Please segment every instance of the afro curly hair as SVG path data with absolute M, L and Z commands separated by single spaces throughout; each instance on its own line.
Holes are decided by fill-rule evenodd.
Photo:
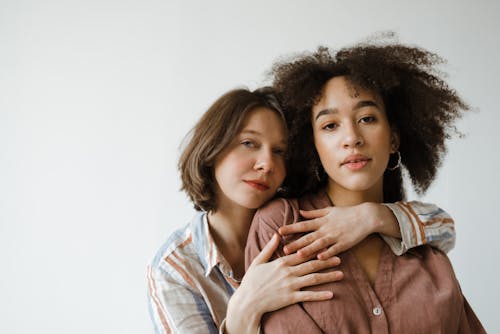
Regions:
M 288 164 L 288 174 L 283 186 L 286 197 L 297 197 L 309 192 L 317 191 L 326 185 L 328 177 L 323 169 L 314 145 L 311 118 L 311 109 L 321 98 L 323 87 L 333 77 L 344 76 L 356 87 L 370 90 L 378 94 L 383 100 L 390 126 L 399 133 L 401 159 L 418 194 L 425 192 L 435 177 L 446 150 L 445 140 L 456 130 L 454 123 L 469 107 L 443 79 L 444 74 L 436 68 L 445 61 L 437 55 L 424 49 L 397 43 L 366 42 L 332 52 L 326 47 L 319 47 L 315 52 L 302 54 L 274 64 L 271 71 L 274 87 L 282 104 L 290 133 Z M 393 171 L 387 170 L 384 174 L 384 201 L 393 202 L 405 199 L 401 168 Z

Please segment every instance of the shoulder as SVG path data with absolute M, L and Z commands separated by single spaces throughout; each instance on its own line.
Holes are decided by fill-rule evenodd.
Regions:
M 196 246 L 197 231 L 196 230 L 201 219 L 200 214 L 197 214 L 191 223 L 187 224 L 183 227 L 174 231 L 166 240 L 158 250 L 150 264 L 150 270 L 158 275 L 165 275 L 185 279 L 185 271 L 189 272 L 202 265 L 198 250 Z
M 462 299 L 461 288 L 456 276 L 451 262 L 445 253 L 428 245 L 423 245 L 410 250 L 404 255 L 396 257 L 397 263 L 401 264 L 399 273 L 402 282 L 411 282 L 417 291 L 425 290 L 429 294 L 433 295 L 434 302 L 447 302 L 454 301 L 460 304 Z
M 407 257 L 415 256 L 420 259 L 419 265 L 424 269 L 432 273 L 442 281 L 449 280 L 453 283 L 457 283 L 457 281 L 452 264 L 450 260 L 446 254 L 442 251 L 429 245 L 424 245 L 408 250 Z
M 264 225 L 276 229 L 281 226 L 293 223 L 299 220 L 299 210 L 298 199 L 293 199 L 277 198 L 262 206 L 264 207 L 259 208 L 254 217 L 252 225 Z
M 245 263 L 247 270 L 254 259 L 261 251 L 269 241 L 278 231 L 281 226 L 294 223 L 299 217 L 298 205 L 297 200 L 292 199 L 276 198 L 266 204 L 258 210 L 254 216 L 248 235 L 245 253 Z M 281 247 L 273 257 L 283 256 Z

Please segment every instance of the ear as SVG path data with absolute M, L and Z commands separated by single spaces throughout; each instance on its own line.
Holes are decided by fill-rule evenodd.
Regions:
M 399 132 L 395 130 L 392 130 L 391 133 L 391 153 L 394 153 L 398 151 L 399 149 L 400 143 L 400 139 Z

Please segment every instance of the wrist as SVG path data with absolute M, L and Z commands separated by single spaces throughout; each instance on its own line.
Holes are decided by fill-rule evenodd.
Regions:
M 400 232 L 399 223 L 397 218 L 391 209 L 385 205 L 381 203 L 368 203 L 375 206 L 376 213 L 373 217 L 372 223 L 373 225 L 373 232 L 382 234 L 393 237 L 400 237 Z
M 237 333 L 249 333 L 256 334 L 258 329 L 262 315 L 256 307 L 258 301 L 252 301 L 252 298 L 249 298 L 243 294 L 239 294 L 237 289 L 229 301 L 226 317 L 226 333 L 232 334 Z
M 366 235 L 369 235 L 375 233 L 381 233 L 384 229 L 384 220 L 387 214 L 386 210 L 390 210 L 378 203 L 367 202 L 360 205 L 363 207 L 363 215 L 359 218 L 365 223 Z

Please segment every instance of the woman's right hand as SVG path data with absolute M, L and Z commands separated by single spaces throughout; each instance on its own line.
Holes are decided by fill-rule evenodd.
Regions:
M 314 291 L 302 290 L 302 288 L 343 279 L 343 273 L 339 271 L 333 271 L 321 273 L 319 271 L 339 265 L 341 260 L 337 257 L 332 257 L 324 260 L 305 258 L 296 253 L 285 256 L 268 262 L 279 245 L 279 237 L 276 233 L 253 261 L 245 274 L 240 286 L 229 300 L 226 319 L 226 332 L 231 333 L 249 333 L 256 334 L 261 318 L 264 313 L 273 311 L 295 303 L 309 301 L 319 301 L 331 299 L 333 295 L 331 291 Z

